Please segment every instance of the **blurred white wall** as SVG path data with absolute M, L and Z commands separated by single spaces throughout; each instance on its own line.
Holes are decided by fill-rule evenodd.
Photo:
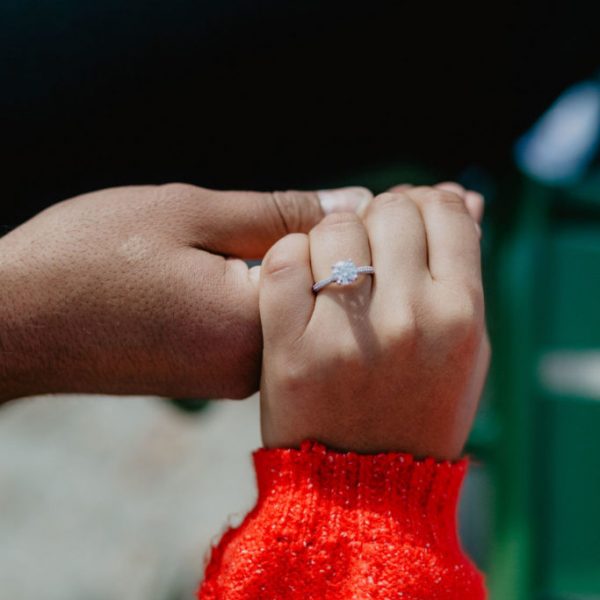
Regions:
M 191 598 L 202 571 L 209 543 L 217 539 L 228 521 L 236 521 L 252 506 L 255 495 L 250 452 L 260 444 L 257 396 L 243 402 L 225 401 L 214 403 L 203 413 L 188 417 L 155 398 L 94 396 L 56 396 L 20 400 L 0 408 L 0 600 L 181 600 Z

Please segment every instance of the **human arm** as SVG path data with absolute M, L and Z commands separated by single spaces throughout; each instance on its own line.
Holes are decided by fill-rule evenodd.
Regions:
M 260 498 L 240 528 L 227 533 L 214 551 L 199 597 L 241 600 L 252 598 L 387 598 L 479 600 L 486 597 L 482 578 L 462 551 L 456 533 L 456 501 L 467 463 L 458 459 L 471 426 L 487 370 L 489 351 L 484 320 L 477 230 L 462 196 L 425 187 L 377 197 L 361 221 L 350 215 L 331 216 L 305 236 L 287 236 L 268 253 L 261 270 L 260 304 L 265 338 L 261 392 L 264 449 L 254 454 Z M 364 277 L 348 288 L 327 287 L 315 297 L 310 291 L 311 282 L 327 276 L 332 263 L 347 256 L 360 265 L 374 264 L 375 278 Z M 306 439 L 317 440 L 340 452 L 301 442 Z
M 0 239 L 0 401 L 31 394 L 66 392 L 133 394 L 143 393 L 173 396 L 245 397 L 258 388 L 262 345 L 256 283 L 242 258 L 259 258 L 280 237 L 292 231 L 307 231 L 329 211 L 354 209 L 371 194 L 364 188 L 322 192 L 220 192 L 183 184 L 170 184 L 161 186 L 131 186 L 98 191 L 56 204 Z

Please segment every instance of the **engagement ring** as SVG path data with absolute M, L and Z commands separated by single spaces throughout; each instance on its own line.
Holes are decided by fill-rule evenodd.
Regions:
M 314 283 L 312 287 L 313 292 L 316 293 L 326 286 L 332 283 L 335 283 L 342 286 L 348 285 L 357 280 L 359 274 L 367 274 L 374 275 L 375 271 L 374 267 L 370 266 L 363 266 L 357 267 L 353 261 L 349 259 L 347 260 L 339 261 L 332 266 L 331 275 L 327 278 Z

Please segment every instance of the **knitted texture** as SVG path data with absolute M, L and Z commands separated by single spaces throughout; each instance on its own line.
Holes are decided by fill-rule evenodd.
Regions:
M 456 511 L 459 492 L 467 467 L 467 462 L 437 462 L 433 459 L 417 460 L 408 454 L 393 453 L 373 455 L 334 452 L 317 443 L 305 442 L 300 450 L 262 449 L 253 453 L 258 486 L 258 502 L 239 528 L 228 530 L 213 551 L 197 596 L 202 600 L 308 600 L 390 599 L 415 600 L 481 600 L 486 597 L 482 577 L 462 551 L 456 533 Z

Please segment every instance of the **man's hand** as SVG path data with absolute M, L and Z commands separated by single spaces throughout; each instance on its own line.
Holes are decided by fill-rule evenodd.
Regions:
M 479 228 L 476 222 L 483 210 L 482 198 L 450 183 L 434 188 L 406 186 L 374 198 L 361 219 L 352 213 L 330 215 L 307 234 L 294 234 L 281 239 L 268 253 L 261 268 L 260 303 L 264 342 L 261 394 L 263 440 L 267 447 L 297 447 L 303 439 L 315 439 L 331 447 L 362 452 L 399 451 L 442 459 L 458 458 L 471 427 L 487 371 L 490 353 L 484 319 L 484 304 L 480 267 Z M 355 283 L 342 288 L 333 283 L 314 295 L 311 283 L 329 276 L 332 263 L 349 258 L 357 265 L 374 265 L 375 276 L 361 275 Z
M 145 393 L 182 396 L 245 397 L 258 388 L 262 343 L 258 309 L 257 283 L 242 259 L 261 258 L 270 246 L 287 233 L 309 231 L 328 211 L 355 210 L 372 196 L 364 187 L 324 192 L 218 192 L 180 183 L 161 186 L 115 188 L 88 194 L 54 205 L 0 240 L 0 400 L 25 395 L 53 392 Z

